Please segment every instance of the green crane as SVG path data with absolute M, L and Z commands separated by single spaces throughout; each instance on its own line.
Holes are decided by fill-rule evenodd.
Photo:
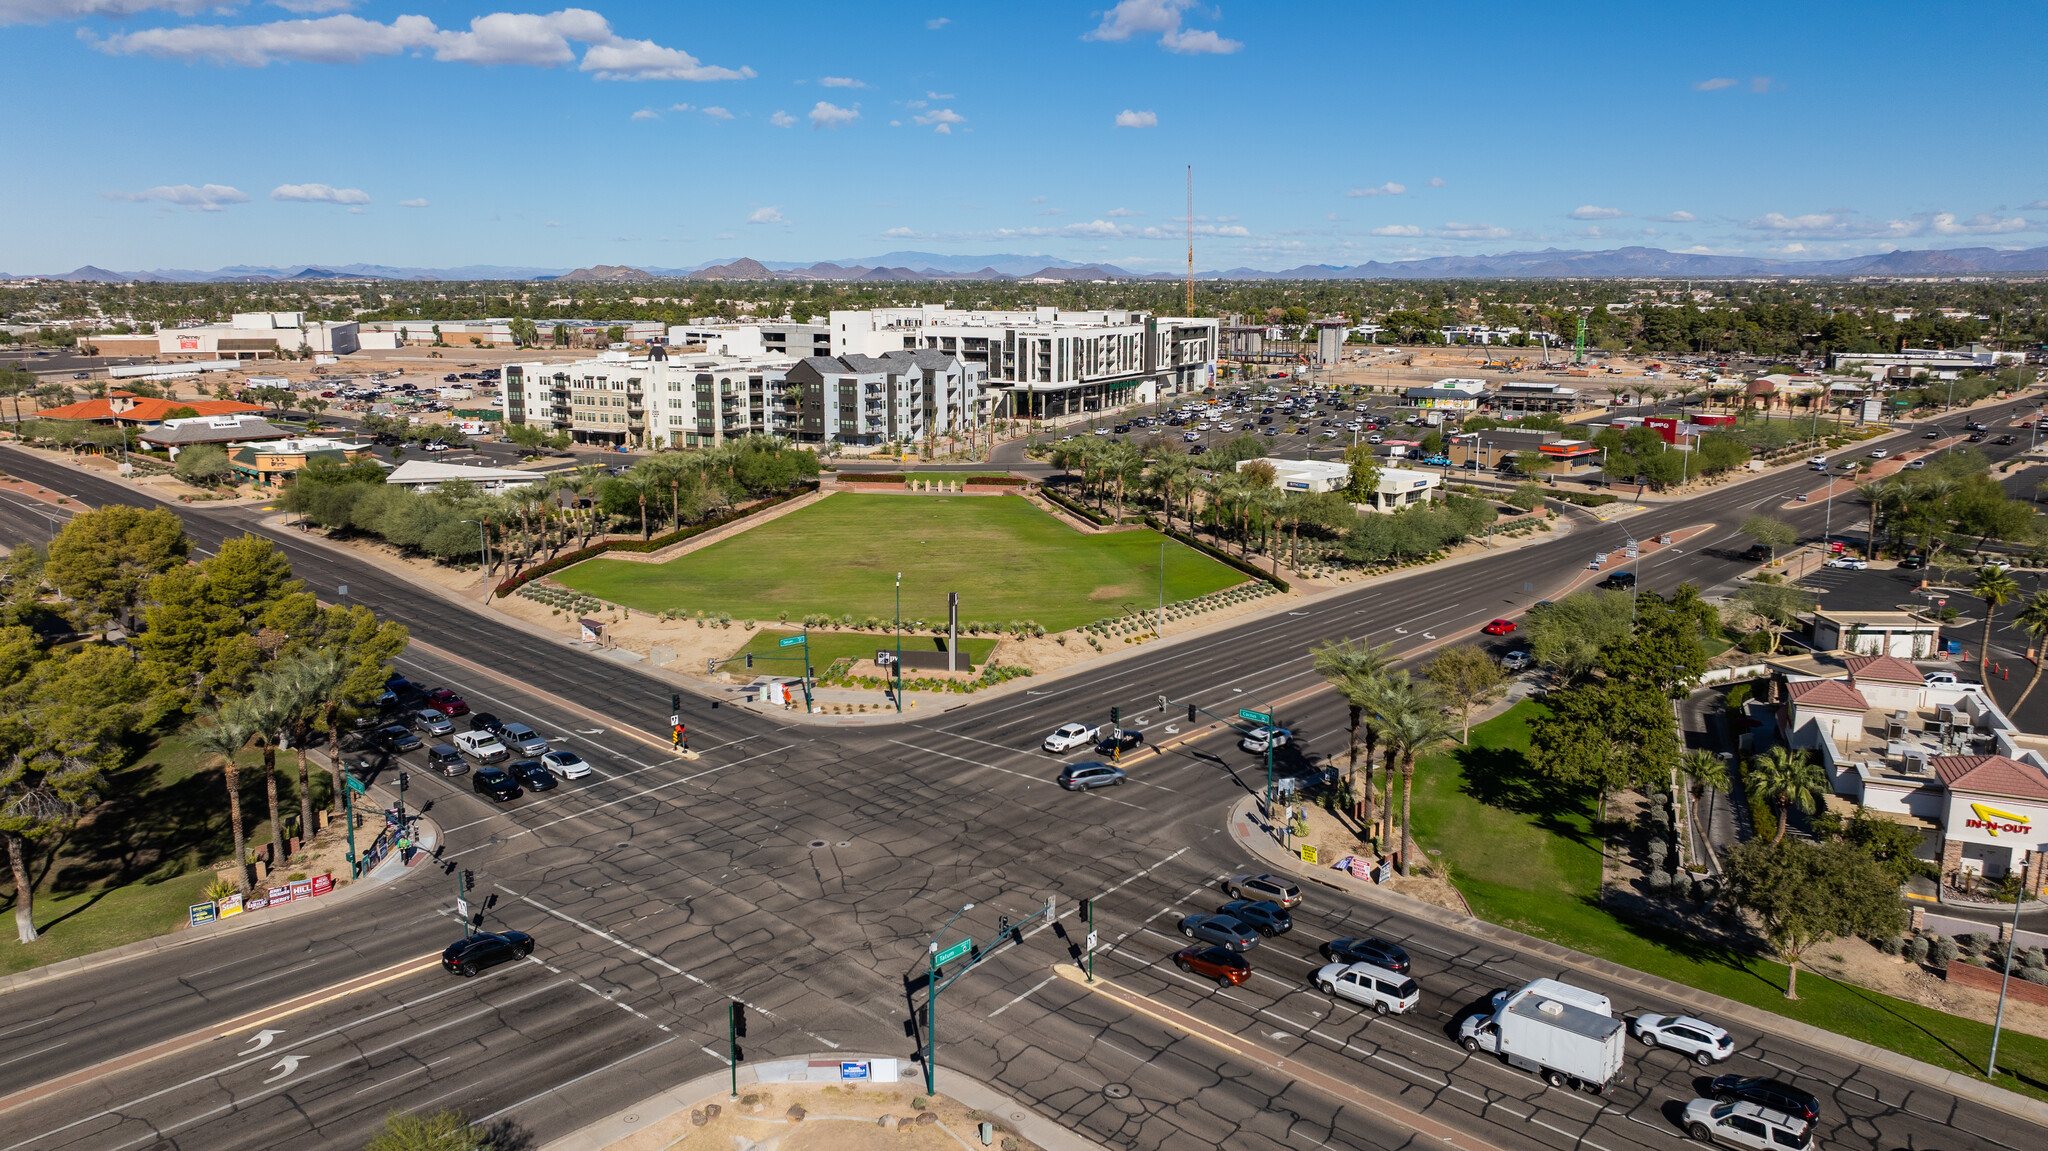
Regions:
M 1572 362 L 1574 366 L 1583 365 L 1585 358 L 1587 327 L 1585 316 L 1580 314 L 1577 321 L 1577 329 Z

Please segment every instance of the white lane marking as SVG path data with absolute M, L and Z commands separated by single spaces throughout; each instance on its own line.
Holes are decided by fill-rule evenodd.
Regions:
M 993 1019 L 1028 997 L 1052 981 L 1056 977 L 1048 976 L 1030 988 L 1015 997 L 990 1013 L 988 1018 Z
M 541 1097 L 572 1087 L 576 1084 L 617 1067 L 676 1041 L 676 1037 L 672 1036 L 563 1083 L 547 1088 L 474 1121 L 478 1126 Z
M 639 790 L 625 796 L 550 821 L 525 828 L 491 844 L 481 844 L 454 852 L 446 852 L 439 858 L 446 860 L 543 830 L 563 822 L 584 817 L 604 809 L 635 800 L 652 797 L 657 792 L 712 774 L 733 768 L 756 759 L 788 751 L 791 747 L 782 747 L 689 775 L 649 788 Z
M 889 742 L 905 748 L 975 766 L 1000 772 L 1054 787 L 1059 785 L 1041 777 L 996 766 L 901 741 L 891 740 Z M 1134 804 L 1108 796 L 1100 796 L 1101 800 L 1143 811 L 1148 810 L 1140 805 Z M 1146 781 L 1135 777 L 1128 777 L 1142 784 Z
M 31 1051 L 0 1062 L 0 1066 L 5 1066 L 68 1045 L 69 1041 L 64 1041 Z

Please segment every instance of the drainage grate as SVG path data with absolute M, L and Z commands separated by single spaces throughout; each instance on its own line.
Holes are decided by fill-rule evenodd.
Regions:
M 809 847 L 814 849 L 819 848 L 827 847 L 827 842 L 823 840 L 814 840 L 809 842 Z

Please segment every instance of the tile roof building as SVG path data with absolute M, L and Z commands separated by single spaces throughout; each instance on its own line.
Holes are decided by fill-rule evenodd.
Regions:
M 189 409 L 196 416 L 223 416 L 241 413 L 259 413 L 266 410 L 260 405 L 228 400 L 177 400 L 138 396 L 130 392 L 114 390 L 104 398 L 93 399 L 36 412 L 36 418 L 87 421 L 131 427 L 153 427 L 162 423 L 179 409 Z

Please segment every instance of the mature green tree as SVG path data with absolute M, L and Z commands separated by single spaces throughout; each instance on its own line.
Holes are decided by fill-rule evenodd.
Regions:
M 205 699 L 237 692 L 265 657 L 257 636 L 266 628 L 287 635 L 315 612 L 314 599 L 292 575 L 289 562 L 273 542 L 251 535 L 227 539 L 216 554 L 198 564 L 170 569 L 150 584 L 145 630 L 132 642 L 163 679 Z
M 1791 546 L 1797 539 L 1796 529 L 1785 520 L 1761 514 L 1745 517 L 1740 526 L 1741 533 L 1749 536 L 1768 549 L 1774 561 L 1778 551 Z
M 1703 801 L 1708 791 L 1726 796 L 1732 785 L 1727 761 L 1714 753 L 1702 748 L 1696 748 L 1685 752 L 1679 763 L 1680 770 L 1690 781 L 1690 792 L 1696 805 Z M 1713 806 L 1709 806 L 1705 832 L 1711 838 Z
M 1597 795 L 1599 820 L 1604 823 L 1606 799 L 1613 792 L 1663 779 L 1679 755 L 1675 721 L 1667 693 L 1655 684 L 1600 677 L 1549 694 L 1545 700 L 1545 712 L 1532 721 L 1531 759 L 1538 770 L 1556 780 L 1585 788 Z
M 1505 499 L 1508 504 L 1525 512 L 1532 511 L 1543 504 L 1545 497 L 1545 491 L 1542 485 L 1531 482 L 1523 482 L 1515 486 Z
M 1499 697 L 1507 675 L 1499 660 L 1474 645 L 1456 645 L 1442 649 L 1425 668 L 1425 676 L 1445 702 L 1458 713 L 1461 726 L 1459 742 L 1469 744 L 1470 718 L 1473 708 L 1491 702 Z
M 1815 608 L 1817 600 L 1813 593 L 1793 585 L 1758 580 L 1743 587 L 1733 598 L 1757 616 L 1771 636 L 1770 652 L 1776 654 L 1783 633 L 1797 622 L 1799 615 Z
M 1385 736 L 1391 748 L 1398 748 L 1402 787 L 1401 810 L 1401 868 L 1404 875 L 1411 873 L 1414 848 L 1412 829 L 1412 787 L 1415 765 L 1419 757 L 1429 754 L 1450 740 L 1457 731 L 1434 692 L 1403 677 L 1387 682 L 1378 693 L 1378 707 Z
M 1311 649 L 1313 666 L 1346 700 L 1348 715 L 1348 761 L 1352 793 L 1362 808 L 1353 814 L 1369 826 L 1372 818 L 1370 781 L 1373 744 L 1377 734 L 1377 722 L 1367 727 L 1366 759 L 1367 769 L 1366 788 L 1361 792 L 1358 777 L 1359 732 L 1363 721 L 1392 665 L 1391 643 L 1373 646 L 1361 640 L 1345 639 Z
M 1370 444 L 1359 443 L 1346 449 L 1343 456 L 1348 468 L 1345 490 L 1352 502 L 1362 504 L 1371 502 L 1378 489 L 1380 478 L 1380 466 Z
M 188 737 L 197 749 L 219 760 L 226 788 L 238 890 L 246 895 L 249 890 L 248 867 L 245 826 L 241 806 L 239 756 L 248 743 L 252 732 L 242 725 L 242 718 L 228 706 L 214 708 L 209 722 L 194 729 Z
M 177 462 L 177 471 L 183 477 L 205 485 L 211 486 L 234 474 L 233 469 L 226 452 L 218 445 L 202 444 L 187 448 L 180 452 Z
M 1793 751 L 1782 745 L 1774 745 L 1764 754 L 1753 758 L 1744 774 L 1744 786 L 1774 804 L 1778 810 L 1778 825 L 1773 841 L 1782 840 L 1786 834 L 1789 812 L 1794 807 L 1809 815 L 1815 812 L 1829 790 L 1823 770 L 1806 751 Z
M 2044 667 L 2048 667 L 2048 651 L 2041 651 L 2044 637 L 2048 637 L 2048 591 L 2038 591 L 2031 597 L 2018 613 L 2013 625 L 2028 635 L 2029 647 L 2035 654 L 2035 669 L 2020 697 L 2012 703 L 2010 710 L 2016 712 L 2039 683 Z
M 1887 871 L 1895 885 L 1903 885 L 1911 878 L 1922 873 L 1923 865 L 1917 857 L 1922 837 L 1918 828 L 1880 817 L 1865 808 L 1859 808 L 1844 828 L 1843 839 L 1862 850 Z
M 1840 842 L 1819 846 L 1797 839 L 1743 843 L 1729 852 L 1725 861 L 1726 897 L 1730 904 L 1753 915 L 1777 957 L 1788 966 L 1787 999 L 1797 999 L 1796 980 L 1800 962 L 1811 949 L 1839 937 L 1895 935 L 1903 920 L 1896 883 L 1886 869 L 1854 844 Z
M 1630 595 L 1609 590 L 1575 592 L 1555 602 L 1532 609 L 1526 616 L 1522 629 L 1536 661 L 1566 682 L 1589 675 L 1598 664 L 1600 651 L 1629 636 L 1632 628 Z
M 126 622 L 151 578 L 183 563 L 188 547 L 179 518 L 166 508 L 141 509 L 115 504 L 79 514 L 59 532 L 49 547 L 43 577 L 76 606 L 85 624 L 102 625 L 118 620 Z

